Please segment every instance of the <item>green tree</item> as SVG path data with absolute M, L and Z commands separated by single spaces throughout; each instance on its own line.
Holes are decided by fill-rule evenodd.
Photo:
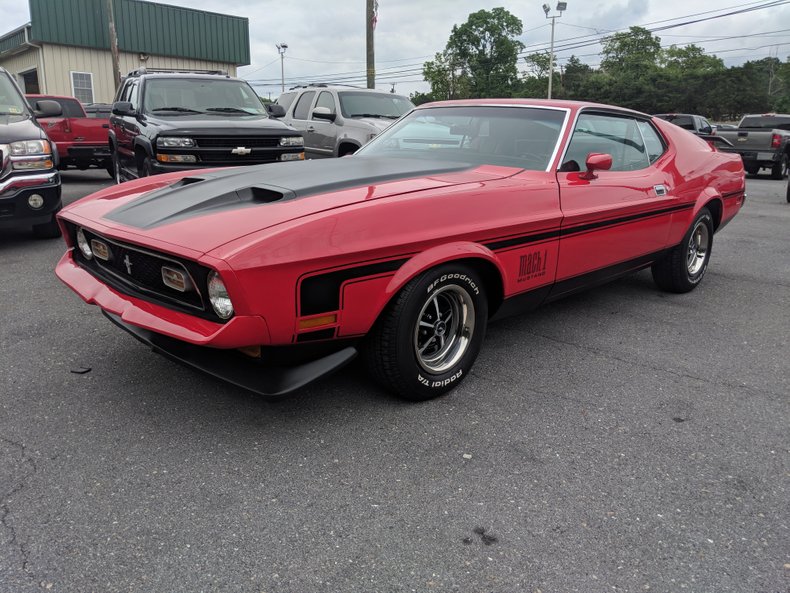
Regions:
M 630 27 L 627 32 L 616 33 L 603 39 L 602 44 L 603 48 L 601 54 L 602 58 L 601 67 L 604 71 L 614 74 L 623 74 L 638 75 L 648 70 L 657 68 L 661 51 L 660 38 L 652 35 L 650 31 L 641 27 Z
M 423 66 L 423 77 L 431 86 L 430 94 L 434 100 L 444 100 L 466 98 L 470 96 L 468 75 L 461 68 L 459 58 L 451 51 L 447 49 L 436 54 L 434 60 L 425 62 Z
M 518 80 L 517 62 L 519 53 L 525 46 L 515 38 L 523 31 L 521 20 L 503 8 L 499 7 L 490 11 L 482 10 L 472 13 L 464 24 L 453 27 L 445 52 L 454 58 L 462 76 L 468 81 L 470 97 L 506 97 L 511 95 Z
M 684 47 L 680 47 L 673 45 L 663 51 L 661 58 L 666 69 L 672 72 L 680 74 L 685 74 L 693 72 L 702 73 L 710 73 L 725 70 L 724 61 L 715 56 L 710 56 L 705 54 L 704 49 L 696 45 L 692 44 Z

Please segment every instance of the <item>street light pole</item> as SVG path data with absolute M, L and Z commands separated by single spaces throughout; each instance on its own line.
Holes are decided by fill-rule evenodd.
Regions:
M 544 3 L 543 8 L 546 18 L 551 20 L 551 30 L 550 53 L 548 89 L 547 99 L 552 99 L 553 72 L 554 54 L 554 43 L 555 25 L 556 19 L 561 17 L 563 11 L 567 9 L 567 2 L 558 2 L 556 8 L 559 14 L 557 15 L 549 16 L 550 10 L 551 10 L 549 5 Z
M 280 55 L 281 61 L 281 92 L 285 92 L 284 77 L 284 58 L 285 52 L 288 47 L 286 43 L 275 44 Z

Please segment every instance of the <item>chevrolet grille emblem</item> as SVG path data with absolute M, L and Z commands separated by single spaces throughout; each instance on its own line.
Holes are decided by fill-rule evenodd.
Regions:
M 242 146 L 236 148 L 231 150 L 231 153 L 237 155 L 247 155 L 251 154 L 252 150 Z

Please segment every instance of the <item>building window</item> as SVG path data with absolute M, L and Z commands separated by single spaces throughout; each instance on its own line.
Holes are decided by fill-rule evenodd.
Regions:
M 72 95 L 82 103 L 94 103 L 93 92 L 92 73 L 88 72 L 77 72 L 71 71 Z

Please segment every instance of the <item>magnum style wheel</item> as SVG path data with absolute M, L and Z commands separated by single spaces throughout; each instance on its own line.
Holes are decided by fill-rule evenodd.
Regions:
M 409 400 L 417 401 L 430 399 L 443 394 L 455 387 L 467 376 L 479 352 L 486 331 L 488 312 L 486 294 L 479 274 L 467 265 L 451 263 L 429 270 L 406 285 L 382 314 L 368 338 L 365 356 L 370 373 L 382 386 Z
M 665 256 L 652 265 L 652 274 L 655 282 L 662 290 L 678 293 L 684 293 L 693 290 L 701 281 L 707 268 L 712 250 L 713 232 L 713 223 L 710 211 L 704 207 L 695 218 L 689 230 L 680 244 L 675 247 Z

